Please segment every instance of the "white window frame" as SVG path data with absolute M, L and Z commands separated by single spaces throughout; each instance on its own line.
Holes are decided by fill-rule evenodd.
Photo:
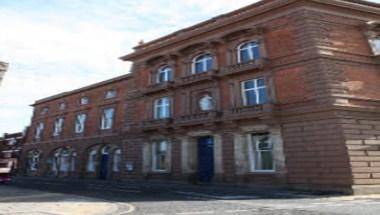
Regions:
M 84 133 L 85 129 L 85 126 L 87 118 L 87 114 L 83 113 L 80 113 L 76 115 L 75 120 L 75 133 L 78 134 Z
M 259 50 L 259 57 L 260 59 L 260 46 L 258 42 L 253 40 L 254 41 L 251 41 L 245 42 L 239 45 L 237 49 L 238 63 L 245 63 L 247 62 L 242 62 L 242 58 L 241 53 L 243 50 L 248 50 L 249 57 L 249 61 L 256 60 L 255 58 L 253 49 L 256 48 L 258 48 Z M 247 47 L 241 48 L 246 45 L 248 45 Z M 255 43 L 253 46 L 252 43 Z
M 59 110 L 65 110 L 66 108 L 66 103 L 64 102 L 60 102 L 58 106 Z
M 85 96 L 83 97 L 81 97 L 80 100 L 80 105 L 85 105 L 89 104 L 89 97 Z
M 163 98 L 156 99 L 154 102 L 154 119 L 167 119 L 171 117 L 171 101 L 170 97 L 161 97 Z M 162 113 L 168 113 L 168 115 L 167 116 Z M 167 111 L 164 110 L 168 109 L 167 110 Z
M 87 172 L 91 172 L 92 173 L 96 171 L 97 150 L 95 149 L 91 149 L 89 153 L 88 152 L 87 166 L 86 170 Z
M 169 147 L 170 143 L 168 140 L 159 140 L 161 141 L 157 141 L 152 144 L 152 171 L 155 172 L 159 172 L 163 173 L 170 172 L 170 145 Z M 157 163 L 161 154 L 159 154 L 157 152 L 157 147 L 160 147 L 162 143 L 165 143 L 166 145 L 166 149 L 164 153 L 162 153 L 165 157 L 165 169 L 158 169 L 157 167 Z
M 105 130 L 112 129 L 113 125 L 114 118 L 115 112 L 115 108 L 105 108 L 105 110 L 104 108 L 102 112 L 101 123 L 101 127 L 99 127 L 103 130 Z M 107 111 L 111 111 L 111 116 L 110 118 L 107 114 Z
M 163 65 L 165 66 L 161 66 L 158 70 L 156 76 L 156 83 L 163 83 L 171 81 L 172 76 L 173 72 L 173 71 L 172 67 L 168 65 Z M 164 79 L 166 80 L 161 81 L 160 78 L 160 74 L 161 74 L 163 73 L 165 78 Z
M 28 159 L 29 165 L 29 170 L 32 171 L 38 171 L 39 167 L 40 159 L 40 152 L 32 151 L 31 153 L 30 151 L 28 157 L 29 161 Z M 33 164 L 35 165 L 32 165 Z
M 380 35 L 378 36 L 377 36 L 371 39 L 370 40 L 371 47 L 374 55 L 380 55 Z M 379 43 L 379 47 L 376 46 L 377 43 Z
M 121 160 L 122 152 L 121 154 L 121 149 L 117 149 L 115 150 L 114 150 L 113 154 L 113 158 L 112 171 L 115 172 L 120 172 Z
M 214 62 L 214 58 L 212 54 L 210 53 L 202 53 L 204 54 L 197 55 L 197 56 L 193 58 L 192 63 L 192 74 L 198 74 L 206 72 L 211 70 L 214 68 L 207 69 L 207 63 L 210 59 L 212 63 L 213 68 L 214 67 L 215 67 Z M 196 64 L 198 63 L 202 63 L 203 70 L 198 72 L 196 70 Z
M 105 99 L 111 99 L 116 97 L 117 95 L 117 90 L 115 89 L 109 89 L 111 90 L 107 90 L 105 94 Z
M 270 134 L 271 133 L 261 133 L 263 134 L 257 133 L 249 133 L 251 134 L 247 134 L 248 144 L 248 153 L 250 172 L 257 173 L 275 173 L 276 171 L 275 154 L 274 156 L 275 146 L 275 142 L 274 144 L 273 139 Z M 257 150 L 258 146 L 258 142 L 254 142 L 254 136 L 265 136 L 263 135 L 267 135 L 269 139 L 269 143 L 272 144 L 272 149 L 270 150 L 272 153 L 272 163 L 273 167 L 271 170 L 257 169 L 256 159 L 255 159 L 259 152 L 264 151 L 266 150 Z M 254 146 L 255 144 L 255 148 Z
M 62 132 L 63 130 L 64 118 L 62 117 L 55 119 L 54 123 L 53 136 L 59 136 Z
M 44 107 L 41 111 L 41 113 L 40 111 L 41 115 L 46 115 L 48 112 L 48 107 Z
M 41 139 L 42 134 L 44 130 L 44 123 L 42 122 L 38 122 L 36 128 L 35 135 L 35 139 Z
M 267 85 L 265 78 L 256 78 L 258 79 L 254 79 L 243 81 L 241 83 L 241 94 L 243 102 L 243 106 L 251 106 L 249 105 L 248 104 L 248 100 L 246 94 L 247 91 L 254 91 L 256 95 L 256 105 L 264 104 L 266 103 L 260 103 L 259 91 L 260 89 L 264 89 L 266 92 L 266 102 L 268 102 L 268 98 Z M 250 82 L 252 81 L 254 82 L 254 86 L 253 88 L 245 89 L 245 84 L 246 82 Z M 264 82 L 264 86 L 258 86 L 258 82 L 259 80 L 263 80 Z

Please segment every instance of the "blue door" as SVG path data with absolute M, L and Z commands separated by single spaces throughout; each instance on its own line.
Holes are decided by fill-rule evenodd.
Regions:
M 214 142 L 213 137 L 209 136 L 205 136 L 207 137 L 200 137 L 198 140 L 198 177 L 200 182 L 211 182 L 212 179 L 214 175 Z
M 108 171 L 108 154 L 104 154 L 106 155 L 102 155 L 101 160 L 100 167 L 99 178 L 102 179 L 107 179 Z

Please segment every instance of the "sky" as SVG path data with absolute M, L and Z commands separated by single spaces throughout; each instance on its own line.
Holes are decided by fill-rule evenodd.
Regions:
M 199 0 L 58 0 L 0 0 L 0 61 L 5 61 L 9 63 L 10 67 L 0 87 L 0 134 L 21 131 L 29 125 L 33 107 L 29 106 L 39 99 L 125 74 L 129 71 L 130 64 L 119 60 L 119 57 L 131 52 L 133 47 L 137 45 L 140 40 L 149 41 L 216 16 L 256 2 L 257 0 L 215 0 L 209 1 Z M 373 0 L 379 4 L 380 0 Z

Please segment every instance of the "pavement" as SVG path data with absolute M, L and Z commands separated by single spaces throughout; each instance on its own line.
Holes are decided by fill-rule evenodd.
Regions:
M 183 184 L 159 183 L 116 182 L 72 180 L 47 179 L 39 178 L 19 178 L 11 185 L 0 185 L 0 215 L 21 214 L 57 215 L 70 214 L 83 214 L 87 215 L 100 214 L 125 215 L 129 214 L 144 215 L 226 215 L 304 215 L 380 215 L 380 195 L 364 196 L 347 196 L 329 193 L 311 193 L 292 191 L 281 189 L 228 187 L 206 185 L 192 186 Z

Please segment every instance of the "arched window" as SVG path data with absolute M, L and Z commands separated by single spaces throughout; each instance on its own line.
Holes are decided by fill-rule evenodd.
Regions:
M 77 153 L 75 152 L 73 152 L 71 156 L 70 169 L 71 172 L 74 172 L 75 171 L 76 163 Z
M 40 156 L 40 152 L 36 150 L 35 150 L 28 152 L 28 160 L 29 170 L 33 171 L 37 171 L 39 167 Z
M 238 54 L 238 62 L 240 63 L 244 63 L 248 62 L 252 60 L 255 60 L 260 58 L 260 53 L 259 44 L 255 41 L 252 41 L 243 43 L 240 45 L 239 46 L 237 52 L 238 50 L 237 56 Z
M 192 73 L 195 74 L 201 73 L 209 71 L 213 69 L 213 56 L 210 54 L 203 54 L 194 58 L 192 64 Z
M 160 83 L 167 82 L 172 80 L 172 68 L 170 66 L 166 65 L 161 67 L 158 70 L 156 77 L 156 83 Z
M 54 154 L 52 158 L 51 169 L 53 173 L 57 174 L 59 168 L 60 158 L 59 160 L 60 154 L 58 149 Z
M 155 100 L 154 105 L 154 118 L 157 119 L 165 119 L 170 117 L 170 101 L 169 97 L 165 97 Z
M 69 158 L 70 154 L 68 150 L 67 149 L 63 149 L 60 154 L 60 162 L 59 169 L 60 171 L 65 173 L 69 171 L 70 164 L 68 163 L 70 162 Z
M 92 149 L 89 153 L 88 157 L 87 168 L 87 172 L 95 172 L 95 167 L 96 169 L 95 164 L 97 155 L 97 151 L 96 149 Z
M 198 102 L 199 103 L 199 107 L 201 111 L 209 111 L 214 110 L 214 102 L 213 97 L 208 93 L 204 93 L 206 94 L 203 94 L 200 98 Z
M 120 149 L 116 149 L 113 154 L 113 172 L 120 172 L 121 155 L 121 151 Z

